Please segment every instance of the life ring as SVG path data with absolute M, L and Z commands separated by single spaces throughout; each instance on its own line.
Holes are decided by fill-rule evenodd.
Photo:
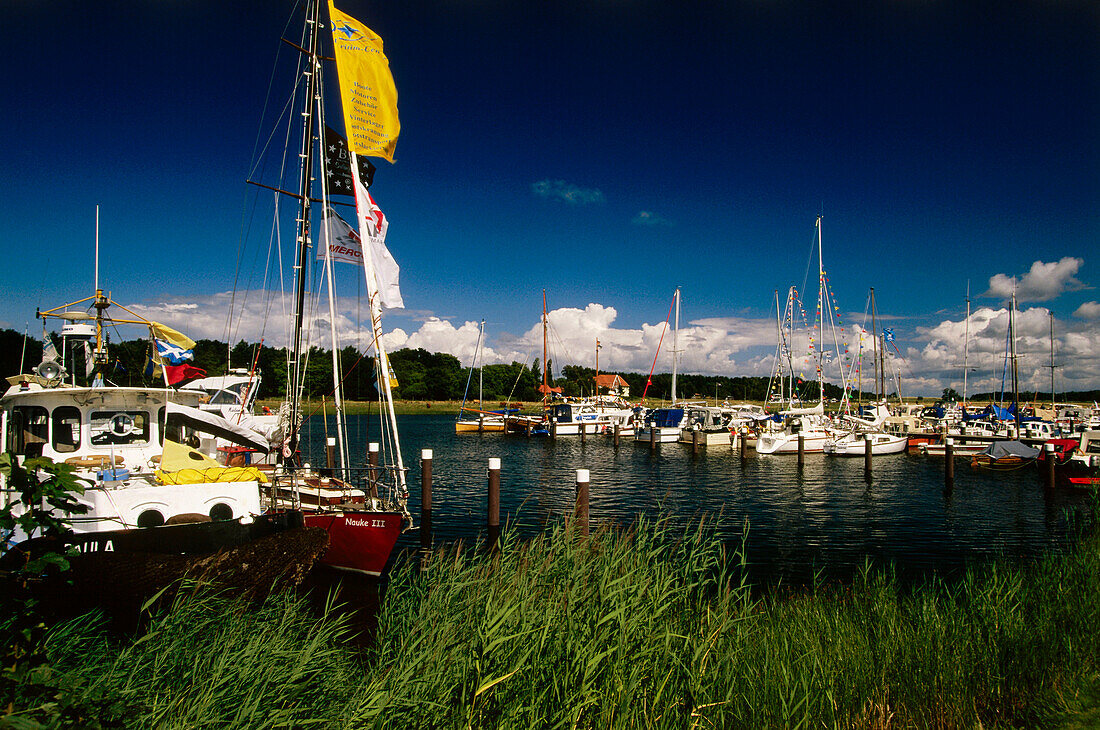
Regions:
M 130 414 L 124 413 L 118 413 L 110 419 L 109 428 L 111 434 L 120 437 L 129 435 L 133 431 L 134 423 L 134 418 Z

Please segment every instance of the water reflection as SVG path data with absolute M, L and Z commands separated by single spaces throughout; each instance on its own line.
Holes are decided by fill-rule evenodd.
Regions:
M 964 459 L 957 460 L 954 489 L 944 490 L 943 459 L 902 455 L 875 458 L 871 479 L 865 479 L 863 459 L 808 454 L 800 470 L 795 456 L 752 456 L 742 461 L 737 450 L 715 446 L 693 455 L 689 445 L 663 444 L 654 452 L 625 438 L 617 448 L 605 437 L 551 439 L 495 434 L 454 434 L 452 416 L 401 416 L 403 456 L 409 469 L 410 511 L 419 516 L 420 449 L 433 449 L 433 536 L 436 542 L 485 538 L 488 458 L 502 458 L 500 521 L 530 536 L 574 509 L 576 469 L 590 470 L 590 515 L 594 524 L 609 521 L 627 525 L 639 516 L 668 515 L 683 524 L 701 515 L 720 516 L 719 530 L 726 539 L 740 542 L 744 521 L 750 522 L 747 555 L 757 577 L 801 584 L 818 572 L 825 578 L 845 578 L 861 567 L 867 558 L 894 564 L 902 575 L 956 570 L 970 561 L 996 556 L 1031 557 L 1067 542 L 1067 514 L 1090 503 L 1088 492 L 1044 489 L 1034 468 L 1000 475 L 973 471 Z M 350 451 L 362 463 L 371 431 L 377 435 L 377 424 L 349 416 Z M 315 463 L 324 460 L 324 429 L 316 417 L 306 427 L 302 447 Z M 418 533 L 404 538 L 405 547 L 418 547 Z

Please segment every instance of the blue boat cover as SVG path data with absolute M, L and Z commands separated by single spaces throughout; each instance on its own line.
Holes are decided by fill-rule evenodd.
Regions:
M 679 426 L 683 420 L 684 414 L 684 409 L 680 408 L 663 408 L 657 410 L 654 416 L 654 426 L 661 428 Z

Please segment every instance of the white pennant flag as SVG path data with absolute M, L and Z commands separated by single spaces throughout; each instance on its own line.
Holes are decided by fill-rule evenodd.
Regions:
M 388 308 L 404 308 L 403 300 L 399 289 L 399 266 L 385 245 L 385 240 L 388 229 L 388 221 L 362 183 L 356 178 L 357 193 L 356 198 L 360 230 L 367 233 L 377 286 L 382 306 Z
M 388 221 L 367 193 L 367 198 L 373 208 L 373 214 L 368 216 L 365 228 L 368 232 L 380 301 L 384 308 L 404 308 L 399 288 L 399 267 L 384 243 L 388 226 Z M 360 235 L 330 207 L 324 212 L 330 236 L 328 248 L 332 261 L 364 265 Z M 322 261 L 325 257 L 324 248 L 318 247 L 317 259 Z

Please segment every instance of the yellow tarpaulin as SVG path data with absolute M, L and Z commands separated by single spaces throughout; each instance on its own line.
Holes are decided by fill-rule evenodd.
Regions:
M 348 146 L 356 154 L 381 157 L 392 162 L 400 125 L 398 117 L 396 87 L 384 52 L 382 39 L 362 23 L 336 9 L 330 0 L 329 7 Z
M 159 470 L 155 473 L 157 478 L 162 484 L 189 484 L 231 482 L 254 481 L 267 484 L 268 479 L 257 467 L 230 467 L 216 466 L 203 469 L 190 468 L 172 472 Z
M 268 482 L 267 477 L 255 467 L 226 467 L 198 451 L 180 443 L 165 439 L 160 464 L 161 468 L 156 471 L 156 477 L 163 484 L 186 484 L 249 481 Z

